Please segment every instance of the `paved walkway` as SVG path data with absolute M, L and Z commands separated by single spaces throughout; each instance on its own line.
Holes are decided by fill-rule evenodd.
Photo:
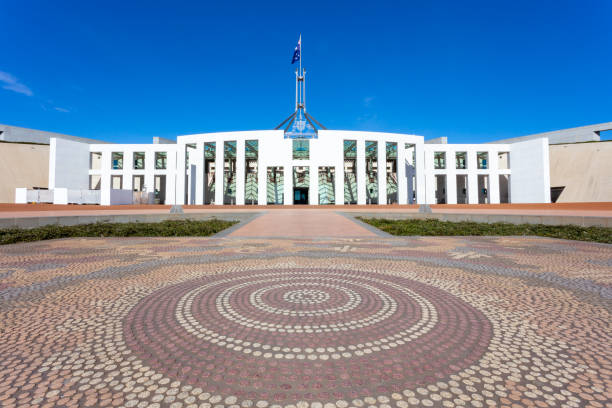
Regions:
M 612 245 L 527 237 L 327 238 L 309 239 L 304 236 L 298 239 L 226 238 L 105 238 L 68 239 L 0 246 L 0 407 L 120 407 L 292 408 L 525 407 L 608 407 L 612 398 Z M 325 224 L 351 229 L 339 215 L 316 211 L 316 219 L 297 213 L 307 227 L 300 234 L 313 234 Z M 264 215 L 254 226 L 269 234 L 275 231 Z M 280 219 L 275 228 L 295 231 L 292 219 Z
M 269 211 L 259 216 L 228 235 L 234 237 L 277 237 L 300 238 L 335 237 L 373 237 L 378 234 L 335 211 L 327 210 L 295 210 Z

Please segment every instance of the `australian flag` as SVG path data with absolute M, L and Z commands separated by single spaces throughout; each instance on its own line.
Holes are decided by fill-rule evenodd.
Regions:
M 292 64 L 300 60 L 301 50 L 301 35 L 300 35 L 298 43 L 296 47 L 295 48 L 292 60 Z

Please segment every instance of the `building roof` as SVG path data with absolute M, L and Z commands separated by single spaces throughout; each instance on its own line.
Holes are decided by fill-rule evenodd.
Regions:
M 98 140 L 73 136 L 63 134 L 32 129 L 0 124 L 0 141 L 8 142 L 25 143 L 50 144 L 50 138 L 60 138 L 84 143 L 93 144 L 107 143 L 107 142 Z
M 594 141 L 600 141 L 600 132 L 603 131 L 612 130 L 612 122 L 603 123 L 566 129 L 534 134 L 513 138 L 494 141 L 490 143 L 514 143 L 522 141 L 546 137 L 549 139 L 549 144 L 572 143 Z

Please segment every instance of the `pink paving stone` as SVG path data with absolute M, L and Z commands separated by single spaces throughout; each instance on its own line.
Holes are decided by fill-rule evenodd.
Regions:
M 284 237 L 305 238 L 328 237 L 376 237 L 375 233 L 361 226 L 336 212 L 325 210 L 277 210 L 269 211 L 231 233 L 230 237 Z

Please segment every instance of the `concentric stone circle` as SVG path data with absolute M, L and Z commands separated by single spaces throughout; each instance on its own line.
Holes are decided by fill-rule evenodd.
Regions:
M 449 375 L 476 362 L 485 351 L 492 336 L 492 326 L 481 312 L 458 298 L 432 286 L 396 276 L 350 270 L 302 269 L 296 268 L 252 271 L 222 274 L 195 279 L 158 290 L 137 303 L 124 320 L 124 333 L 128 347 L 149 366 L 181 381 L 219 395 L 232 395 L 247 402 L 272 398 L 281 402 L 313 401 L 348 394 L 354 397 L 401 390 L 431 382 L 441 375 Z M 370 367 L 383 368 L 387 380 L 380 383 L 370 381 Z M 150 320 L 152 325 L 138 325 Z
M 358 293 L 342 286 L 321 282 L 315 283 L 293 282 L 282 284 L 274 284 L 270 281 L 270 286 L 263 287 L 253 292 L 250 296 L 250 300 L 253 306 L 267 312 L 293 316 L 305 316 L 328 315 L 340 312 L 344 312 L 352 310 L 361 302 L 361 298 Z M 262 302 L 262 295 L 266 292 L 281 288 L 296 289 L 294 290 L 289 290 L 282 295 L 283 302 L 298 303 L 303 306 L 321 303 L 330 299 L 329 293 L 320 289 L 328 288 L 340 290 L 345 293 L 349 300 L 346 304 L 338 307 L 328 307 L 323 310 L 314 310 L 304 307 L 300 308 L 296 308 L 291 305 L 292 309 L 288 308 L 280 308 L 271 306 Z M 317 293 L 317 299 L 309 297 L 307 302 L 304 297 L 306 291 L 311 294 Z M 297 289 L 300 287 L 315 287 L 318 289 Z M 302 300 L 296 301 L 295 296 L 299 296 Z
M 321 303 L 327 301 L 330 297 L 329 293 L 321 290 L 315 289 L 299 289 L 286 292 L 283 296 L 283 300 L 288 302 L 302 304 L 314 304 Z

